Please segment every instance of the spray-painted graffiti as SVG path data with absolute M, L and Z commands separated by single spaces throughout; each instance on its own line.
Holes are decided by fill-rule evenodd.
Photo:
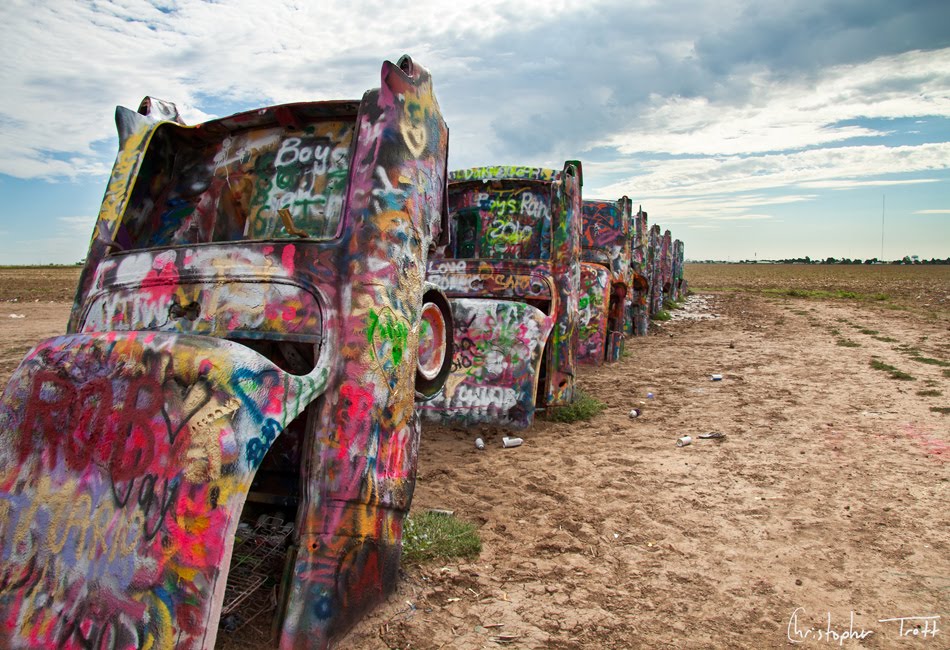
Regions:
M 553 319 L 538 309 L 522 302 L 480 299 L 456 299 L 451 301 L 455 332 L 455 351 L 452 371 L 441 394 L 419 406 L 424 414 L 433 413 L 439 420 L 464 424 L 483 422 L 503 423 L 514 428 L 526 427 L 530 424 L 537 390 L 538 374 L 544 346 L 553 324 Z
M 583 262 L 581 266 L 581 279 L 579 297 L 579 326 L 577 357 L 578 363 L 603 364 L 608 332 L 608 307 L 610 299 L 610 271 L 602 265 Z
M 649 240 L 647 256 L 647 264 L 649 271 L 650 301 L 650 315 L 658 313 L 662 308 L 664 298 L 663 293 L 661 258 L 662 235 L 658 224 L 654 224 L 650 229 L 649 234 Z
M 453 230 L 456 249 L 473 258 L 542 260 L 549 259 L 551 251 L 551 221 L 550 188 L 546 186 L 535 187 L 527 186 L 497 188 L 490 192 L 480 191 L 475 188 L 453 195 L 453 213 L 457 215 L 450 224 Z
M 0 422 L 2 473 L 0 477 L 0 558 L 5 647 L 200 647 L 208 631 L 203 623 L 215 608 L 212 595 L 224 576 L 221 564 L 227 560 L 244 499 L 259 460 L 282 429 L 326 384 L 330 370 L 323 365 L 304 378 L 289 375 L 243 346 L 214 338 L 138 332 L 131 334 L 76 335 L 49 340 L 36 347 L 19 368 L 4 393 Z
M 685 251 L 683 242 L 678 239 L 673 241 L 672 274 L 672 283 L 673 299 L 678 301 L 686 296 L 688 289 L 684 277 L 684 255 Z
M 630 332 L 637 336 L 645 336 L 648 330 L 650 310 L 650 274 L 648 260 L 649 237 L 648 220 L 648 214 L 640 208 L 634 218 L 634 232 L 632 258 L 632 291 L 629 312 Z
M 630 310 L 627 304 L 631 292 L 632 276 L 632 255 L 634 228 L 631 222 L 631 202 L 626 196 L 616 201 L 603 201 L 587 200 L 583 201 L 584 223 L 582 258 L 586 263 L 599 265 L 606 275 L 605 281 L 597 284 L 589 280 L 586 284 L 582 276 L 582 295 L 587 290 L 590 304 L 599 306 L 598 313 L 581 311 L 582 322 L 587 325 L 581 327 L 579 340 L 578 361 L 585 363 L 599 364 L 606 360 L 618 360 L 622 353 L 625 333 L 631 328 L 628 322 Z M 595 288 L 602 285 L 599 296 L 594 297 Z M 588 278 L 593 278 L 595 273 L 593 269 L 588 272 Z
M 530 300 L 533 304 L 552 303 L 557 292 L 554 280 L 544 265 L 533 266 L 510 260 L 452 260 L 452 261 L 430 263 L 428 280 L 448 294 L 459 296 L 484 294 L 500 298 Z
M 659 266 L 660 278 L 660 282 L 663 292 L 663 300 L 666 301 L 672 299 L 673 252 L 672 247 L 672 239 L 670 231 L 666 229 L 660 241 L 660 262 Z
M 482 167 L 452 171 L 450 175 L 450 181 L 457 182 L 475 180 L 531 180 L 551 182 L 555 181 L 559 172 L 556 170 L 522 166 L 488 166 Z
M 684 244 L 679 240 L 673 240 L 669 229 L 662 234 L 659 225 L 655 224 L 651 227 L 647 228 L 647 213 L 640 209 L 634 217 L 635 231 L 633 239 L 632 270 L 632 290 L 629 311 L 632 331 L 637 335 L 647 334 L 649 318 L 662 310 L 667 302 L 679 300 L 686 292 L 686 286 L 683 278 Z
M 529 168 L 493 167 L 451 172 L 449 190 L 452 243 L 430 262 L 428 279 L 453 299 L 469 298 L 486 301 L 479 314 L 497 309 L 498 300 L 518 301 L 537 308 L 552 319 L 551 335 L 545 333 L 538 351 L 543 354 L 542 366 L 521 365 L 517 367 L 525 376 L 510 373 L 502 376 L 472 374 L 464 365 L 466 342 L 455 336 L 457 364 L 447 382 L 446 397 L 422 411 L 428 419 L 459 422 L 494 422 L 508 426 L 529 426 L 536 405 L 561 405 L 573 401 L 575 362 L 579 316 L 581 202 L 580 163 L 568 162 L 561 172 Z M 512 391 L 503 391 L 512 405 L 496 409 L 492 400 L 502 395 L 493 389 L 502 386 Z M 493 320 L 476 320 L 485 339 L 492 339 Z M 545 381 L 536 391 L 525 389 L 538 381 L 539 374 Z M 481 399 L 478 404 L 462 401 L 462 397 Z
M 0 406 L 0 647 L 212 648 L 227 591 L 228 563 L 239 521 L 281 508 L 292 529 L 276 615 L 281 647 L 324 647 L 396 585 L 403 519 L 414 489 L 419 430 L 414 400 L 423 376 L 427 396 L 439 388 L 452 363 L 450 313 L 445 297 L 430 303 L 434 288 L 424 283 L 428 249 L 444 240 L 447 134 L 427 71 L 407 58 L 382 65 L 381 86 L 359 101 L 280 105 L 185 128 L 171 104 L 149 100 L 138 111 L 117 110 L 120 146 L 82 274 L 66 336 L 41 343 L 18 368 Z

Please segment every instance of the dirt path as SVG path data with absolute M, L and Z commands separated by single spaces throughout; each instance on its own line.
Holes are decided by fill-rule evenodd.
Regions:
M 581 373 L 581 386 L 609 404 L 607 412 L 590 422 L 571 425 L 541 422 L 525 434 L 524 446 L 502 450 L 499 431 L 482 431 L 489 448 L 476 452 L 473 432 L 426 426 L 424 430 L 414 508 L 447 508 L 480 525 L 484 549 L 476 562 L 408 568 L 395 595 L 356 627 L 339 646 L 361 650 L 389 648 L 688 648 L 765 648 L 789 646 L 788 635 L 808 646 L 823 646 L 829 612 L 833 633 L 847 632 L 854 611 L 853 632 L 872 631 L 863 641 L 845 640 L 842 646 L 947 648 L 950 644 L 950 466 L 950 417 L 929 410 L 950 405 L 950 381 L 942 367 L 913 360 L 911 356 L 948 360 L 950 345 L 946 324 L 902 312 L 885 312 L 839 303 L 771 299 L 749 294 L 704 295 L 712 320 L 688 319 L 667 322 L 659 334 L 628 342 L 630 354 L 618 364 Z M 63 331 L 68 304 L 5 303 L 0 326 L 3 382 L 32 343 Z M 945 625 L 935 638 L 898 639 L 899 623 L 880 619 L 934 615 Z M 916 381 L 897 381 L 869 366 L 872 355 L 916 377 Z M 674 442 L 683 434 L 693 435 L 694 444 L 679 449 Z M 724 432 L 722 441 L 695 439 L 699 433 Z M 637 421 L 627 416 L 634 405 L 645 409 Z M 840 347 L 838 338 L 853 340 L 859 347 Z M 942 391 L 940 396 L 917 396 L 923 390 Z M 722 382 L 710 382 L 710 373 L 722 373 Z M 908 630 L 927 621 L 905 622 Z

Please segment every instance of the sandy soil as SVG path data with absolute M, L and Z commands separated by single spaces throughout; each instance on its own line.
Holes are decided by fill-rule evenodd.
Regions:
M 481 430 L 488 449 L 474 449 L 475 432 L 428 426 L 424 430 L 414 508 L 446 508 L 480 526 L 484 549 L 476 561 L 406 567 L 397 593 L 351 631 L 339 646 L 361 650 L 389 648 L 765 648 L 789 646 L 789 636 L 807 646 L 839 646 L 839 639 L 824 639 L 830 613 L 832 633 L 873 632 L 862 640 L 841 640 L 842 646 L 950 648 L 950 417 L 930 410 L 950 405 L 950 380 L 942 367 L 914 361 L 902 345 L 918 349 L 917 356 L 950 359 L 947 323 L 909 312 L 873 310 L 857 304 L 780 299 L 745 293 L 704 295 L 695 310 L 717 318 L 686 318 L 665 323 L 654 335 L 628 342 L 629 355 L 616 364 L 580 373 L 581 386 L 608 404 L 607 411 L 590 422 L 567 424 L 540 422 L 525 434 L 523 447 L 501 449 L 501 431 Z M 1 303 L 2 381 L 30 345 L 63 329 L 69 304 Z M 940 615 L 938 635 L 921 635 L 929 621 L 905 621 L 904 631 L 917 630 L 917 636 L 899 638 L 900 622 L 879 620 Z M 897 381 L 869 366 L 872 355 L 913 375 L 917 381 Z M 690 446 L 676 447 L 676 439 L 688 433 L 694 440 Z M 706 432 L 723 432 L 721 441 L 696 438 Z M 850 349 L 835 344 L 843 336 L 861 345 Z M 627 417 L 635 405 L 644 408 L 640 419 Z M 880 341 L 858 329 L 877 329 Z M 943 392 L 938 396 L 917 395 L 924 390 Z
M 670 321 L 655 335 L 629 342 L 630 355 L 615 365 L 581 373 L 581 386 L 609 404 L 609 409 L 591 422 L 570 425 L 541 422 L 526 434 L 523 447 L 502 450 L 497 432 L 490 433 L 484 453 L 474 450 L 472 432 L 425 427 L 414 508 L 447 508 L 479 524 L 485 548 L 476 562 L 408 568 L 396 596 L 356 627 L 340 646 L 350 648 L 486 648 L 506 644 L 521 648 L 761 648 L 789 646 L 789 635 L 807 645 L 824 645 L 829 611 L 832 633 L 855 631 L 873 631 L 862 641 L 848 639 L 844 645 L 867 647 L 950 647 L 950 630 L 912 641 L 899 638 L 899 623 L 880 619 L 937 615 L 950 628 L 950 489 L 950 419 L 929 409 L 950 404 L 950 381 L 939 367 L 915 362 L 894 348 L 902 343 L 918 347 L 925 356 L 948 358 L 946 325 L 901 312 L 881 313 L 839 303 L 770 300 L 746 294 L 708 296 L 708 310 L 719 319 Z M 918 381 L 896 381 L 868 366 L 872 354 L 916 377 Z M 856 348 L 838 347 L 832 327 L 861 344 Z M 885 343 L 856 331 L 868 326 L 899 342 Z M 696 439 L 698 433 L 724 432 L 722 441 Z M 686 433 L 695 439 L 691 446 L 676 447 L 675 440 Z M 938 398 L 915 395 L 925 388 L 944 391 Z M 634 405 L 645 409 L 639 420 L 627 417 Z M 710 382 L 712 372 L 724 375 L 722 382 Z
M 5 386 L 9 377 L 29 350 L 42 339 L 63 334 L 66 329 L 71 303 L 62 302 L 36 301 L 23 302 L 1 301 L 0 306 L 0 376 L 1 386 Z

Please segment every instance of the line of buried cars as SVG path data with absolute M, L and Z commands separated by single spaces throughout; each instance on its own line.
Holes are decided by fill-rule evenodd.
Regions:
M 211 648 L 220 628 L 241 625 L 248 605 L 270 611 L 274 640 L 283 648 L 326 648 L 396 585 L 404 520 L 415 484 L 421 420 L 527 427 L 536 410 L 573 401 L 576 364 L 617 360 L 629 335 L 645 333 L 649 315 L 682 292 L 683 247 L 624 199 L 583 202 L 581 163 L 569 160 L 560 171 L 526 167 L 487 167 L 447 173 L 448 134 L 426 69 L 406 57 L 382 66 L 380 86 L 357 100 L 276 105 L 186 127 L 173 104 L 147 97 L 136 111 L 117 108 L 118 150 L 64 336 L 39 342 L 15 371 L 0 400 L 0 646 L 7 648 Z
M 453 364 L 442 391 L 418 406 L 426 420 L 463 425 L 489 423 L 520 429 L 531 425 L 536 409 L 571 404 L 575 394 L 575 371 L 577 364 L 599 364 L 620 359 L 627 336 L 645 334 L 649 320 L 669 300 L 678 300 L 683 293 L 683 244 L 656 225 L 648 228 L 646 211 L 632 212 L 632 202 L 625 196 L 616 201 L 582 200 L 582 167 L 578 161 L 567 161 L 561 171 L 528 167 L 484 167 L 450 172 L 448 186 L 450 243 L 437 249 L 428 263 L 427 279 L 440 288 L 450 300 L 454 330 Z

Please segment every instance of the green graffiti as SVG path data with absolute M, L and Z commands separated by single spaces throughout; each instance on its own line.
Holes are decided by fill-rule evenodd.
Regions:
M 377 335 L 381 341 L 389 343 L 391 347 L 391 356 L 395 365 L 399 365 L 407 347 L 409 333 L 409 329 L 407 325 L 394 319 L 391 312 L 386 315 L 384 319 L 375 311 L 371 309 L 368 315 L 367 340 L 371 345 L 370 349 L 376 359 L 374 340 Z

